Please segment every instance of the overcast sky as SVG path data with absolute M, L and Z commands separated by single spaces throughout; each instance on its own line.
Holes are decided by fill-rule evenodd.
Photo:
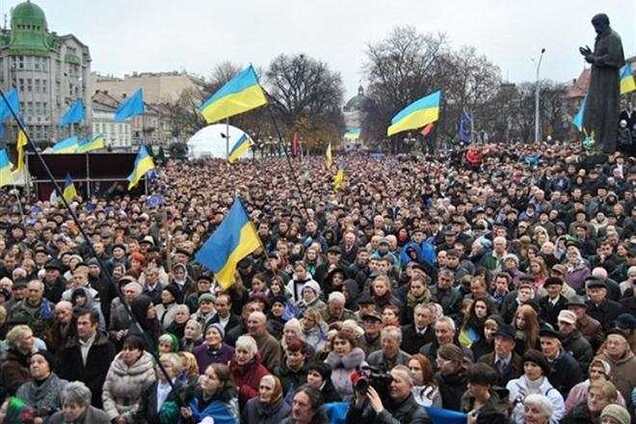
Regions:
M 564 82 L 576 77 L 585 66 L 577 47 L 587 44 L 593 47 L 595 34 L 589 20 L 594 14 L 602 11 L 609 15 L 612 27 L 621 35 L 626 57 L 636 55 L 636 0 L 577 1 L 571 0 L 533 0 L 527 1 L 485 0 L 364 0 L 179 0 L 34 0 L 45 10 L 50 31 L 74 34 L 90 47 L 93 71 L 118 75 L 135 71 L 158 71 L 187 70 L 207 77 L 215 64 L 227 60 L 243 65 L 249 63 L 265 67 L 279 53 L 305 53 L 324 61 L 341 74 L 349 97 L 363 80 L 361 72 L 367 44 L 383 39 L 395 25 L 413 25 L 421 32 L 445 32 L 452 46 L 473 45 L 501 69 L 503 77 L 515 82 L 534 80 L 535 66 L 531 60 L 544 47 L 546 51 L 541 71 L 542 77 Z M 0 0 L 5 12 L 20 1 Z

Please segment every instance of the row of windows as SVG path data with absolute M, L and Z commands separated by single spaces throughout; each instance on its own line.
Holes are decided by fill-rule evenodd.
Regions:
M 12 68 L 23 70 L 48 72 L 48 66 L 49 59 L 48 57 L 30 56 L 11 56 L 11 64 Z M 0 68 L 3 63 L 3 59 L 0 59 Z M 58 64 L 60 63 L 58 60 Z
M 25 115 L 48 115 L 49 113 L 48 102 L 41 102 L 37 101 L 35 102 L 30 101 L 26 102 L 20 102 L 21 109 Z
M 27 92 L 44 93 L 44 94 L 48 93 L 48 81 L 45 79 L 33 79 L 29 78 L 25 79 L 21 78 L 18 81 L 18 87 L 21 92 Z

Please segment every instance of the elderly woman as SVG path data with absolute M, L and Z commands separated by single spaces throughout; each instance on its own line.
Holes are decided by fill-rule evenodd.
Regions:
M 61 409 L 60 391 L 67 385 L 67 381 L 59 378 L 54 372 L 55 364 L 55 358 L 50 352 L 41 350 L 32 354 L 30 358 L 30 374 L 32 380 L 21 385 L 17 391 L 16 396 L 24 401 L 27 405 L 36 411 L 36 416 L 44 420 L 49 416 Z
M 575 385 L 570 391 L 565 401 L 566 414 L 568 414 L 574 410 L 577 406 L 586 402 L 591 383 L 598 381 L 609 381 L 612 372 L 610 363 L 605 359 L 597 355 L 590 363 L 588 370 L 589 379 Z M 617 394 L 617 403 L 623 406 L 625 405 L 625 400 L 619 391 Z
M 160 298 L 161 298 L 161 303 L 156 306 L 157 316 L 163 330 L 167 330 L 174 320 L 176 310 L 179 305 L 177 303 L 177 299 L 180 294 L 177 287 L 174 285 L 169 285 L 162 290 Z
M 181 418 L 180 422 L 183 424 L 193 424 L 202 422 L 207 418 L 212 418 L 214 423 L 219 424 L 239 424 L 239 412 L 238 401 L 235 388 L 230 370 L 227 365 L 217 364 L 211 364 L 199 378 L 199 386 L 195 391 L 194 397 L 187 406 L 180 408 Z
M 195 348 L 201 344 L 202 340 L 202 327 L 200 323 L 193 319 L 187 321 L 184 329 L 183 336 L 180 341 L 182 351 L 193 352 Z
M 566 263 L 565 263 L 567 270 L 564 279 L 569 286 L 579 293 L 583 291 L 585 279 L 592 274 L 591 273 L 589 266 L 582 257 L 578 248 L 573 245 L 568 245 L 566 253 Z
M 183 361 L 179 355 L 175 353 L 168 353 L 160 355 L 160 362 L 165 372 L 161 371 L 158 366 L 155 368 L 157 381 L 148 387 L 144 392 L 138 409 L 134 416 L 134 423 L 151 424 L 160 424 L 168 421 L 177 422 L 178 418 L 177 399 L 178 394 L 182 387 L 182 383 L 177 378 L 181 371 Z
M 550 400 L 553 412 L 550 418 L 550 423 L 558 423 L 563 417 L 565 413 L 565 407 L 562 395 L 550 384 L 547 377 L 550 372 L 550 366 L 542 352 L 531 349 L 526 352 L 523 358 L 524 364 L 524 373 L 520 378 L 511 380 L 507 383 L 506 388 L 509 392 L 509 399 L 513 407 L 511 418 L 515 423 L 523 424 L 524 420 L 524 399 L 530 394 L 539 394 L 544 396 Z
M 343 400 L 348 401 L 352 399 L 353 395 L 353 388 L 351 380 L 351 376 L 364 362 L 365 358 L 365 354 L 363 350 L 357 347 L 356 340 L 350 333 L 339 331 L 335 337 L 331 340 L 330 346 L 331 350 L 327 356 L 325 361 L 332 369 L 331 379 L 336 390 Z
M 523 416 L 525 424 L 548 424 L 553 413 L 553 407 L 550 399 L 540 394 L 533 393 L 526 396 L 523 402 Z
M 610 404 L 616 403 L 618 393 L 614 384 L 609 381 L 597 381 L 590 384 L 586 402 L 579 404 L 561 420 L 561 423 L 570 424 L 579 424 L 600 423 L 600 417 L 601 413 L 606 406 Z
M 267 369 L 261 363 L 256 342 L 251 336 L 245 335 L 238 338 L 235 345 L 234 357 L 230 363 L 230 369 L 236 386 L 238 391 L 241 408 L 250 399 L 257 396 L 260 381 L 263 376 L 269 373 Z
M 233 359 L 235 349 L 223 342 L 225 336 L 225 332 L 223 326 L 219 322 L 211 325 L 206 329 L 204 341 L 202 344 L 193 349 L 193 353 L 196 358 L 200 373 L 203 373 L 208 366 L 213 363 L 218 363 L 227 364 Z
M 156 380 L 152 355 L 145 351 L 145 345 L 143 340 L 136 336 L 132 335 L 125 338 L 123 349 L 114 359 L 108 371 L 104 385 L 102 396 L 104 409 L 112 422 L 120 424 L 131 422 L 140 404 L 143 391 L 153 384 Z
M 173 334 L 169 333 L 165 333 L 160 336 L 158 340 L 158 352 L 161 354 L 165 353 L 178 352 L 180 347 L 178 339 Z
M 17 325 L 10 330 L 7 334 L 6 339 L 9 348 L 5 359 L 0 367 L 0 385 L 4 388 L 5 394 L 14 395 L 19 387 L 24 383 L 30 380 L 29 361 L 29 357 L 34 349 L 35 338 L 31 329 L 26 325 Z
M 54 413 L 48 421 L 49 424 L 64 424 L 68 423 L 79 424 L 110 424 L 110 420 L 105 412 L 90 405 L 92 395 L 90 390 L 83 382 L 69 382 L 61 392 L 62 406 L 62 411 Z
M 309 344 L 314 352 L 322 351 L 327 340 L 326 333 L 327 335 L 328 327 L 326 323 L 325 323 L 319 310 L 313 307 L 306 309 L 303 314 L 303 318 L 301 323 L 304 336 L 305 343 Z
M 280 380 L 275 376 L 269 374 L 262 377 L 259 386 L 258 396 L 251 399 L 247 402 L 242 413 L 242 422 L 245 424 L 277 424 L 289 415 L 291 408 L 283 399 L 283 390 Z
M 302 299 L 297 302 L 297 306 L 301 313 L 302 313 L 309 308 L 313 308 L 317 309 L 321 314 L 327 309 L 326 305 L 320 298 L 321 291 L 320 287 L 318 283 L 312 280 L 306 282 L 302 288 Z

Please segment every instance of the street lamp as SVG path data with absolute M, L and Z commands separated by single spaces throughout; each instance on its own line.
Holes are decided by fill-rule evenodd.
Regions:
M 539 117 L 540 85 L 539 78 L 540 68 L 542 60 L 543 55 L 547 49 L 543 48 L 542 47 L 537 64 L 536 73 L 536 77 L 535 100 L 535 142 L 539 142 L 539 138 L 540 126 Z

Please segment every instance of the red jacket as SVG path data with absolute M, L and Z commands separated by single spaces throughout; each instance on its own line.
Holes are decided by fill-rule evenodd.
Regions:
M 231 360 L 230 367 L 233 378 L 239 394 L 239 399 L 240 405 L 244 405 L 248 400 L 258 395 L 259 386 L 261 378 L 270 373 L 260 362 L 260 358 L 257 353 L 256 356 L 247 364 L 243 366 L 238 365 L 235 360 Z

